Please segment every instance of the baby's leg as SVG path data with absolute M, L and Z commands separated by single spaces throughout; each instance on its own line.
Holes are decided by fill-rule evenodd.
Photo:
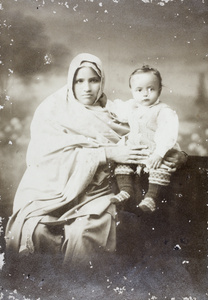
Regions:
M 170 182 L 170 177 L 171 175 L 167 170 L 160 168 L 156 169 L 150 169 L 149 180 L 149 185 L 148 190 L 144 198 L 139 205 L 139 206 L 143 211 L 148 212 L 154 212 L 156 209 L 156 200 L 160 197 L 162 186 L 167 186 Z
M 115 174 L 118 187 L 120 192 L 116 195 L 111 198 L 110 201 L 115 204 L 122 202 L 129 199 L 129 198 L 133 197 L 133 176 L 134 172 L 132 168 L 128 165 L 118 165 L 115 169 Z

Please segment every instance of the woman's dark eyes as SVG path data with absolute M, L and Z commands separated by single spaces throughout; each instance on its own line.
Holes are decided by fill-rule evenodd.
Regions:
M 79 79 L 74 82 L 76 83 L 82 83 L 83 81 L 84 80 Z
M 97 78 L 93 78 L 89 81 L 95 83 L 99 82 L 101 81 Z
M 97 78 L 93 78 L 89 80 L 90 84 L 91 82 L 94 83 L 100 82 L 100 79 Z M 82 79 L 77 79 L 75 82 L 76 84 L 79 83 L 77 84 L 82 83 L 86 80 Z

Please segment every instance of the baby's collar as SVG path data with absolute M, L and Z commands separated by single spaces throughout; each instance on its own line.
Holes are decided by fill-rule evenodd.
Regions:
M 149 106 L 150 107 L 152 107 L 156 105 L 160 102 L 159 97 L 156 101 L 156 102 Z
M 159 97 L 156 101 L 156 102 L 149 106 L 144 106 L 140 104 L 139 105 L 136 101 L 136 106 L 141 106 L 146 108 L 147 109 L 152 107 L 158 104 L 159 103 L 160 103 Z

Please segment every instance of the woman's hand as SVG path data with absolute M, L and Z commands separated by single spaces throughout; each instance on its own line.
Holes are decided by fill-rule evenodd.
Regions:
M 179 151 L 174 149 L 172 149 L 168 151 L 163 160 L 163 163 L 171 169 L 169 170 L 173 172 L 175 171 L 181 167 L 187 162 L 188 156 L 183 151 Z
M 107 160 L 117 162 L 115 163 L 130 164 L 137 164 L 148 157 L 149 155 L 149 151 L 145 145 L 142 145 L 138 147 L 134 147 L 117 145 L 118 146 L 112 147 L 107 147 L 105 148 Z

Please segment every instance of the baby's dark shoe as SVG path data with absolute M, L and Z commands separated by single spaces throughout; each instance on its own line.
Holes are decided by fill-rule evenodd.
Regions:
M 146 197 L 148 198 L 143 199 L 139 205 L 138 206 L 142 211 L 152 213 L 150 212 L 154 212 L 156 208 L 156 205 L 154 199 L 150 197 Z
M 128 200 L 130 197 L 129 193 L 123 190 L 121 191 L 119 191 L 121 192 L 111 198 L 110 201 L 111 203 L 116 204 L 123 202 L 126 200 Z

